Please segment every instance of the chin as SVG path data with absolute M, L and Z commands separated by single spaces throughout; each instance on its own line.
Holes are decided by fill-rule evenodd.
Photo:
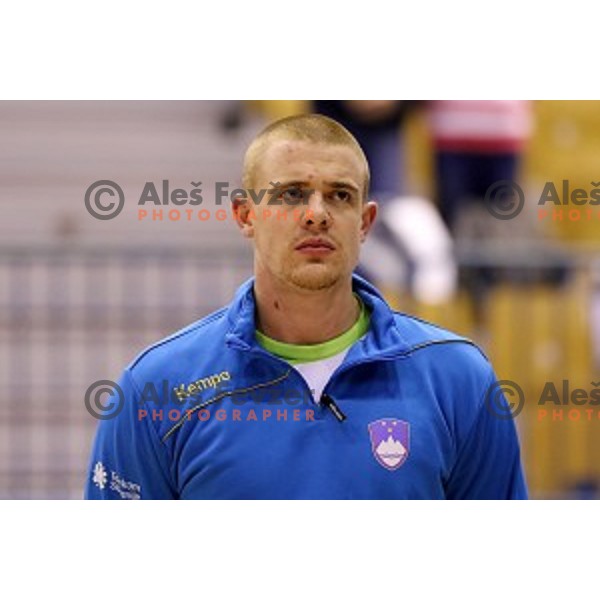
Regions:
M 321 264 L 312 264 L 295 269 L 288 275 L 287 279 L 296 287 L 306 290 L 316 291 L 320 290 L 327 289 L 333 286 L 340 280 L 341 274 L 337 269 L 332 269 L 330 266 Z

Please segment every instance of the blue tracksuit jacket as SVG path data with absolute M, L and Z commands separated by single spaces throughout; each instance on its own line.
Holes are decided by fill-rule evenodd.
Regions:
M 325 388 L 320 404 L 315 403 L 303 378 L 289 364 L 263 350 L 255 340 L 253 279 L 241 286 L 231 304 L 146 349 L 125 369 L 112 405 L 115 414 L 98 423 L 84 496 L 91 499 L 291 499 L 302 498 L 325 499 L 418 499 L 518 499 L 527 497 L 513 419 L 498 418 L 485 400 L 496 379 L 490 363 L 472 342 L 413 317 L 393 312 L 375 288 L 355 274 L 352 285 L 371 313 L 369 333 L 355 343 Z

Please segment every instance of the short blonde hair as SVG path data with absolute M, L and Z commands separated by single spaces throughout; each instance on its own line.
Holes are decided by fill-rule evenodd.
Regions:
M 256 136 L 246 151 L 243 168 L 243 185 L 247 190 L 253 186 L 253 177 L 260 158 L 270 143 L 277 140 L 298 140 L 312 142 L 318 144 L 337 145 L 352 148 L 359 156 L 364 164 L 365 174 L 365 180 L 363 190 L 363 202 L 367 200 L 370 180 L 370 173 L 367 159 L 362 149 L 352 134 L 338 122 L 328 117 L 318 114 L 311 114 L 287 117 L 271 123 Z

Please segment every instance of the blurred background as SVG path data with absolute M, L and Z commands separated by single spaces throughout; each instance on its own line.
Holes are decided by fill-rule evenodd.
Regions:
M 595 406 L 592 393 L 600 388 L 600 206 L 593 203 L 600 180 L 600 102 L 548 101 L 256 101 L 242 102 L 188 101 L 50 102 L 0 102 L 0 433 L 0 498 L 81 498 L 95 421 L 83 405 L 86 389 L 97 380 L 118 378 L 124 366 L 147 345 L 226 304 L 237 286 L 251 274 L 251 250 L 230 219 L 217 219 L 215 182 L 229 182 L 229 191 L 241 185 L 242 158 L 248 142 L 268 121 L 292 114 L 318 112 L 337 118 L 355 134 L 368 156 L 372 171 L 372 194 L 381 204 L 381 220 L 365 246 L 360 272 L 379 286 L 396 309 L 420 316 L 474 339 L 491 358 L 499 379 L 515 381 L 525 393 L 525 406 L 516 419 L 532 498 L 592 498 L 600 496 L 600 402 Z M 126 200 L 122 212 L 111 220 L 94 219 L 84 204 L 86 189 L 97 180 L 112 180 L 122 188 Z M 140 219 L 138 200 L 147 182 L 153 182 L 160 195 L 164 179 L 171 189 L 202 189 L 201 206 L 147 205 L 148 215 Z M 579 388 L 589 400 L 582 404 L 539 403 L 547 382 L 553 383 L 561 399 Z M 568 204 L 561 202 L 579 188 Z

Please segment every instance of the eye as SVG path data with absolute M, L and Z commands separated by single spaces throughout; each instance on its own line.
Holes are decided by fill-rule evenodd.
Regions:
M 291 204 L 298 203 L 302 201 L 304 197 L 304 193 L 302 189 L 298 187 L 291 187 L 284 190 L 281 194 L 282 199 L 287 202 Z
M 352 199 L 352 193 L 347 190 L 339 189 L 341 190 L 335 190 L 332 194 L 333 199 L 337 201 L 344 202 L 350 202 Z

